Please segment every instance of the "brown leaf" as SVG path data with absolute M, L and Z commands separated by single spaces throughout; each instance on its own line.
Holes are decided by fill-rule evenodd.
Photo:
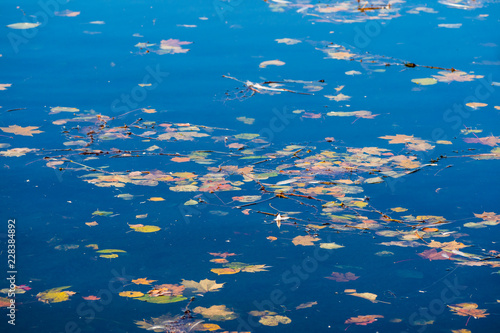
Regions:
M 304 236 L 298 236 L 293 239 L 292 242 L 295 246 L 299 245 L 306 246 L 312 246 L 314 245 L 313 241 L 314 242 L 321 240 L 319 238 L 308 235 Z
M 182 285 L 170 284 L 161 284 L 163 285 L 158 285 L 153 288 L 152 290 L 148 291 L 148 293 L 151 297 L 166 296 L 181 296 L 185 288 L 186 287 Z
M 296 307 L 296 310 L 302 309 L 309 308 L 315 305 L 317 305 L 317 303 L 315 300 L 314 302 L 310 302 L 304 303 L 301 304 Z
M 364 316 L 351 317 L 345 321 L 345 325 L 346 324 L 367 325 L 374 322 L 379 318 L 384 318 L 383 316 L 379 315 L 366 315 Z
M 337 282 L 346 282 L 358 279 L 360 277 L 350 272 L 343 274 L 345 273 L 342 273 L 332 272 L 331 276 L 325 277 L 328 279 L 333 280 Z

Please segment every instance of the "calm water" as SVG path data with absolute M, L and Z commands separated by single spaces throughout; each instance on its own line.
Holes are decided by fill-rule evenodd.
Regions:
M 5 1 L 0 4 L 0 138 L 2 222 L 0 255 L 4 277 L 16 276 L 15 326 L 8 323 L 8 290 L 3 290 L 1 332 L 144 332 L 147 328 L 175 332 L 199 331 L 280 332 L 497 332 L 500 328 L 499 252 L 500 196 L 499 160 L 500 74 L 500 7 L 496 1 L 367 2 L 211 0 L 203 1 Z M 9 219 L 15 219 L 15 267 L 7 267 Z M 206 279 L 222 284 L 207 291 L 195 283 Z M 191 296 L 192 318 L 181 318 Z M 164 315 L 177 318 L 176 326 L 165 321 Z M 0 287 L 10 289 L 5 278 Z

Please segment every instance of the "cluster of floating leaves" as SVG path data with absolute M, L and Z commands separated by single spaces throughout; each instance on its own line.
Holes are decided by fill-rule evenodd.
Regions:
M 138 186 L 166 186 L 171 191 L 192 194 L 185 206 L 214 205 L 203 199 L 203 193 L 232 192 L 220 207 L 238 210 L 244 215 L 259 214 L 270 228 L 300 228 L 306 233 L 291 240 L 273 236 L 266 237 L 271 241 L 291 242 L 295 246 L 317 246 L 324 249 L 343 251 L 344 246 L 333 242 L 322 242 L 322 235 L 328 231 L 343 232 L 371 231 L 378 236 L 389 239 L 378 244 L 389 247 L 423 247 L 417 255 L 430 261 L 449 260 L 461 266 L 481 266 L 500 267 L 498 252 L 486 250 L 464 251 L 473 244 L 461 239 L 467 236 L 445 228 L 450 222 L 444 216 L 421 215 L 403 215 L 405 208 L 395 207 L 389 212 L 372 207 L 363 193 L 366 186 L 390 181 L 438 164 L 443 157 L 428 161 L 422 160 L 415 152 L 431 152 L 437 144 L 452 144 L 448 141 L 431 141 L 405 134 L 394 133 L 380 137 L 380 147 L 351 147 L 332 138 L 307 144 L 293 144 L 283 147 L 274 147 L 257 133 L 235 133 L 230 130 L 186 123 L 158 122 L 137 117 L 127 125 L 123 125 L 124 116 L 113 117 L 73 107 L 52 107 L 48 115 L 71 114 L 68 118 L 53 119 L 52 124 L 60 127 L 66 141 L 54 150 L 22 147 L 11 148 L 7 143 L 0 144 L 2 157 L 19 157 L 30 153 L 43 157 L 46 166 L 60 171 L 71 170 L 79 173 L 80 179 L 91 186 L 110 188 L 110 192 L 125 189 L 135 193 Z M 379 20 L 386 21 L 399 17 L 405 1 L 360 1 L 329 3 L 302 1 L 268 1 L 272 11 L 296 10 L 316 22 L 352 23 Z M 226 284 L 207 279 L 199 281 L 183 280 L 178 284 L 151 284 L 158 281 L 140 278 L 131 281 L 135 290 L 122 291 L 119 296 L 150 303 L 162 304 L 186 301 L 190 295 L 202 295 L 218 291 Z M 291 93 L 309 95 L 322 91 L 327 84 L 323 81 L 288 80 L 255 82 L 225 76 L 244 85 L 226 93 L 229 99 L 242 99 L 259 94 Z M 158 332 L 212 331 L 222 329 L 218 325 L 196 320 L 187 309 L 182 316 L 164 316 L 136 322 L 139 327 Z M 419 65 L 357 51 L 354 47 L 325 42 L 321 50 L 330 59 L 371 63 L 379 70 L 384 66 L 396 64 L 411 68 Z M 211 273 L 218 275 L 266 272 L 271 266 L 227 260 L 236 253 L 210 253 L 212 262 L 221 266 L 210 269 Z M 171 170 L 115 170 L 112 158 L 128 158 L 162 156 L 170 161 Z M 419 66 L 442 70 L 432 76 L 412 79 L 415 84 L 427 86 L 439 83 L 466 82 L 481 79 L 483 75 L 429 66 Z M 171 38 L 158 43 L 140 42 L 135 45 L 141 53 L 184 54 L 190 42 Z M 493 147 L 489 153 L 470 155 L 474 159 L 500 159 L 499 138 L 492 135 L 478 138 L 480 130 L 467 129 L 462 131 L 465 142 Z M 206 320 L 227 321 L 236 319 L 238 314 L 224 305 L 213 305 L 209 307 L 195 307 L 192 312 Z M 295 110 L 304 119 L 316 119 L 330 116 L 372 119 L 378 115 L 366 110 L 318 112 Z M 478 212 L 462 225 L 466 228 L 486 228 L 500 225 L 500 216 L 495 212 Z M 36 296 L 41 303 L 54 303 L 67 301 L 76 293 L 63 286 L 40 292 Z M 262 325 L 274 326 L 291 324 L 290 318 L 274 311 L 249 311 Z M 456 315 L 483 319 L 489 314 L 474 303 L 462 303 L 447 306 Z M 268 211 L 253 209 L 261 204 L 283 200 L 310 208 L 299 212 Z M 31 137 L 45 133 L 37 126 L 9 125 L 0 128 L 5 134 Z M 374 303 L 389 304 L 384 298 L 365 290 L 345 289 L 343 294 Z M 177 152 L 176 143 L 204 141 L 216 146 L 218 150 L 197 150 Z M 118 249 L 100 249 L 96 243 L 85 246 L 95 251 L 94 255 L 107 260 L 117 260 L 126 251 Z M 365 278 L 348 271 L 339 271 L 325 277 L 335 283 L 346 283 Z M 345 320 L 346 325 L 367 325 L 383 319 L 383 315 L 359 315 Z M 159 226 L 127 222 L 127 232 L 154 233 L 162 230 Z M 465 9 L 482 7 L 486 1 L 439 1 L 450 7 Z M 90 216 L 97 221 L 85 222 L 88 227 L 98 227 L 100 220 L 114 216 L 113 212 L 96 210 Z M 340 93 L 344 86 L 339 86 L 335 95 L 324 95 L 328 100 L 340 103 L 350 100 L 350 96 Z M 284 61 L 277 59 L 260 62 L 259 69 L 285 65 Z M 15 23 L 7 26 L 12 29 L 30 29 L 38 27 L 39 23 Z M 436 13 L 433 9 L 426 7 L 411 7 L 407 13 Z M 302 43 L 300 39 L 280 38 L 275 41 L 281 44 L 292 45 Z M 61 11 L 56 16 L 76 17 L 81 12 Z M 197 164 L 195 170 L 203 166 L 205 173 L 186 171 L 191 163 Z M 121 193 L 114 196 L 126 200 L 134 200 L 135 195 Z M 317 301 L 297 305 L 296 310 L 313 307 Z M 476 109 L 486 107 L 486 103 L 468 103 L 468 107 Z M 251 126 L 253 118 L 239 117 L 239 121 Z M 160 204 L 166 199 L 151 196 L 148 201 Z M 58 245 L 63 250 L 77 249 L 79 245 Z M 10 300 L 0 297 L 0 307 L 9 306 Z M 22 293 L 30 287 L 17 285 L 15 293 Z M 140 109 L 143 114 L 156 113 L 155 109 Z M 174 163 L 185 163 L 183 171 L 178 171 Z M 82 296 L 88 301 L 99 300 L 97 296 Z M 148 213 L 136 215 L 136 219 L 148 219 Z M 10 88 L 12 84 L 0 84 L 0 91 Z M 346 75 L 360 75 L 359 71 L 348 71 Z M 388 251 L 380 251 L 377 255 L 393 255 Z M 398 145 L 395 150 L 388 149 L 386 145 Z M 448 28 L 458 28 L 453 25 L 442 26 Z
M 341 1 L 326 3 L 308 0 L 294 0 L 290 1 L 268 1 L 271 11 L 280 12 L 287 10 L 293 10 L 306 16 L 311 18 L 312 21 L 317 22 L 346 23 L 366 22 L 368 20 L 389 20 L 400 16 L 399 12 L 405 1 L 399 0 L 350 1 Z

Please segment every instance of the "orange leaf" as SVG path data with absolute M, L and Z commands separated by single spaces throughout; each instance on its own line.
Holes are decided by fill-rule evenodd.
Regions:
M 135 284 L 140 284 L 149 285 L 153 282 L 155 282 L 158 280 L 147 280 L 147 278 L 140 278 L 138 279 L 132 280 L 131 282 Z

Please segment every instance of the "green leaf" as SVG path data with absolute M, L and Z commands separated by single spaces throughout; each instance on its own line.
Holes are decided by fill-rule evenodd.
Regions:
M 161 304 L 172 303 L 186 300 L 188 298 L 181 296 L 162 296 L 152 297 L 148 295 L 146 295 L 135 299 L 151 303 Z

